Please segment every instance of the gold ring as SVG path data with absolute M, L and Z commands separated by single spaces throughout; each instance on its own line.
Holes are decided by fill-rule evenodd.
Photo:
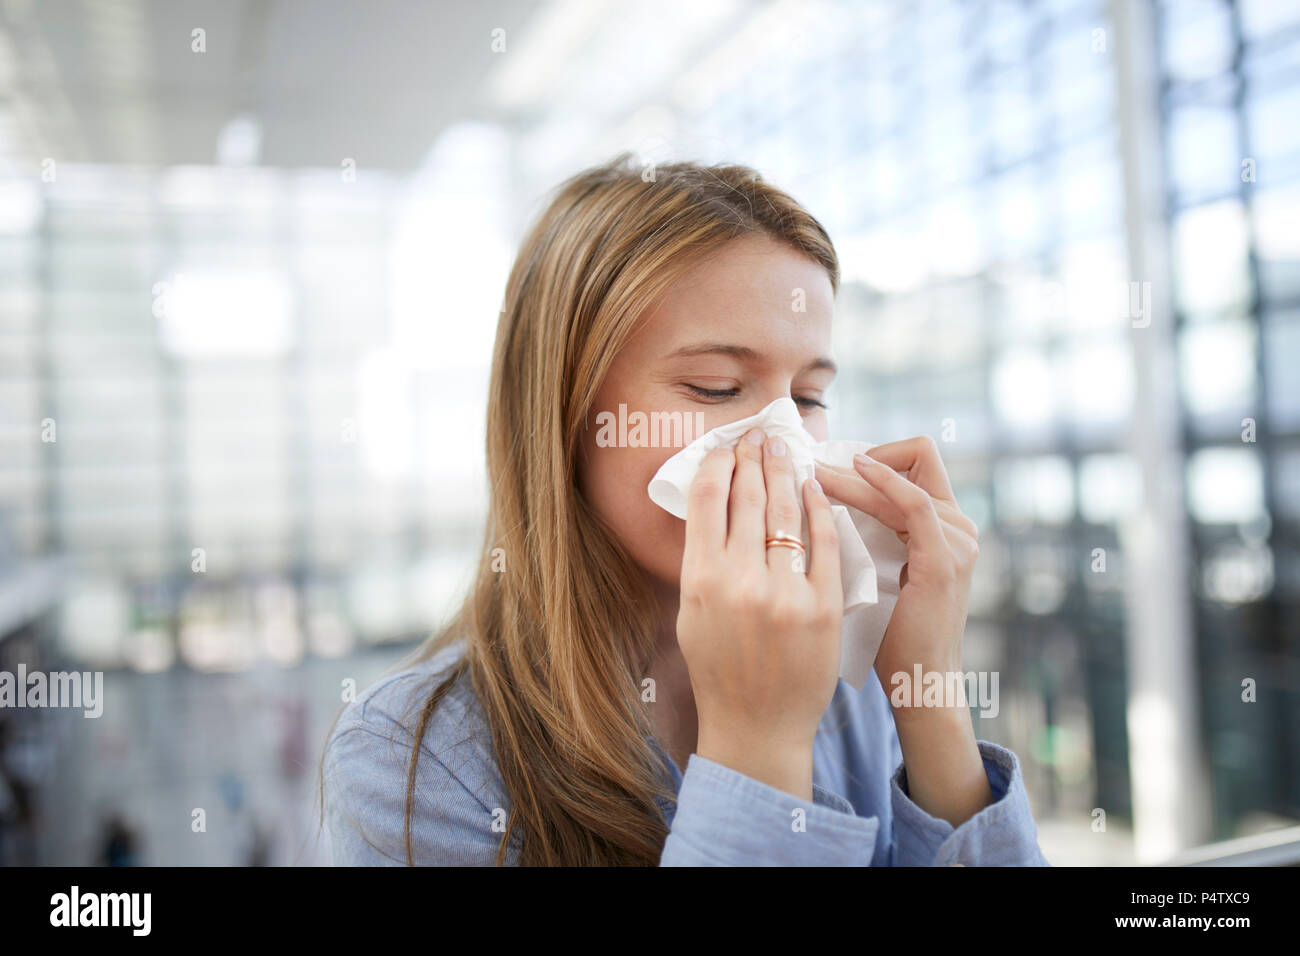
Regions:
M 806 553 L 805 548 L 800 539 L 794 536 L 778 531 L 776 534 L 768 536 L 765 541 L 766 548 L 777 547 L 784 547 Z

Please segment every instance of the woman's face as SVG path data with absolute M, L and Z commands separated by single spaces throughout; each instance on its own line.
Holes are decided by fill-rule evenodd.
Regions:
M 686 523 L 660 508 L 649 499 L 646 488 L 662 464 L 688 442 L 672 447 L 620 447 L 598 442 L 598 414 L 609 411 L 617 421 L 620 403 L 629 419 L 634 412 L 678 414 L 691 425 L 690 440 L 716 427 L 754 414 L 784 395 L 793 399 L 804 417 L 804 427 L 819 441 L 828 439 L 823 396 L 836 371 L 829 355 L 833 296 L 829 276 L 822 266 L 789 246 L 764 236 L 748 236 L 731 241 L 682 277 L 645 313 L 635 335 L 615 360 L 588 416 L 579 469 L 580 487 L 587 501 L 615 531 L 624 547 L 660 587 L 679 587 Z

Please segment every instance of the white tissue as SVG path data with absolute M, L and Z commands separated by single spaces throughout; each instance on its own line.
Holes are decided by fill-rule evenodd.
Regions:
M 860 691 L 871 671 L 899 593 L 899 577 L 908 552 L 893 530 L 869 515 L 830 498 L 838 534 L 844 603 L 840 677 Z M 734 446 L 751 428 L 760 427 L 768 437 L 779 436 L 786 442 L 796 481 L 796 488 L 802 512 L 802 481 L 815 476 L 814 461 L 852 470 L 852 455 L 874 447 L 869 443 L 853 441 L 817 442 L 804 428 L 799 410 L 793 399 L 783 396 L 753 416 L 718 427 L 694 440 L 662 465 L 648 486 L 649 497 L 661 507 L 685 521 L 689 488 L 706 454 L 721 445 Z M 800 534 L 807 548 L 809 541 L 805 514 Z

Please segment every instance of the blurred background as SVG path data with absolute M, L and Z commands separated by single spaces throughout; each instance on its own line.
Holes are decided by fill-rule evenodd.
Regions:
M 1250 852 L 1253 862 L 1295 859 L 1300 797 L 1300 6 L 1291 0 L 860 2 L 345 2 L 341 0 L 0 0 L 0 671 L 103 671 L 103 717 L 64 708 L 0 708 L 0 863 L 280 864 L 329 862 L 328 834 L 316 835 L 314 774 L 347 681 L 364 688 L 443 621 L 468 583 L 485 507 L 482 430 L 488 362 L 506 276 L 523 230 L 553 185 L 626 149 L 648 168 L 677 158 L 748 163 L 803 202 L 828 228 L 843 262 L 835 335 L 841 377 L 830 398 L 834 436 L 881 442 L 923 433 L 938 439 L 963 507 L 983 529 L 965 666 L 1000 672 L 1000 711 L 975 727 L 1020 755 L 1045 854 L 1054 865 L 1188 862 Z

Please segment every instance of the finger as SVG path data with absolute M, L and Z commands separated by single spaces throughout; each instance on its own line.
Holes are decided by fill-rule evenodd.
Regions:
M 896 472 L 889 466 L 864 455 L 857 455 L 854 459 L 855 466 L 866 481 L 883 494 L 899 509 L 905 520 L 908 539 L 909 558 L 921 555 L 940 555 L 947 546 L 931 494 Z
M 978 530 L 975 523 L 953 505 L 932 498 L 936 513 L 945 527 L 945 533 L 949 526 L 975 541 L 978 542 Z M 897 532 L 898 538 L 906 545 L 908 535 L 906 529 Z
M 765 435 L 759 428 L 750 430 L 735 446 L 736 466 L 733 472 L 729 506 L 729 522 L 727 544 L 730 560 L 736 562 L 735 566 L 765 565 L 764 553 L 766 492 L 762 464 L 762 443 Z
M 950 503 L 936 500 L 935 504 L 936 510 L 941 520 L 954 526 L 970 537 L 978 539 L 978 529 L 974 521 L 962 512 L 955 502 Z
M 818 596 L 834 605 L 843 603 L 838 534 L 827 498 L 816 479 L 808 479 L 803 484 L 804 502 L 809 524 L 810 548 L 808 578 Z
M 897 471 L 905 472 L 908 479 L 936 498 L 950 501 L 954 499 L 954 493 L 945 467 L 940 456 L 937 444 L 931 436 L 918 436 L 909 439 L 888 443 L 869 449 L 867 453 L 870 457 L 887 465 Z
M 730 447 L 715 448 L 706 455 L 695 476 L 689 489 L 683 567 L 696 567 L 698 562 L 715 560 L 725 550 L 727 526 L 727 502 L 730 494 L 732 473 L 735 465 L 735 455 Z
M 866 482 L 862 476 L 855 472 L 846 472 L 819 464 L 816 467 L 816 476 L 826 494 L 875 518 L 895 532 L 906 532 L 906 523 L 903 514 L 884 494 Z
M 788 448 L 782 438 L 774 436 L 767 441 L 763 453 L 763 467 L 767 499 L 765 525 L 766 535 L 787 534 L 801 539 L 802 515 L 796 495 L 792 465 Z M 796 574 L 802 573 L 803 563 L 792 560 L 799 553 L 790 548 L 774 547 L 766 549 L 766 562 L 769 569 L 787 572 L 784 576 L 792 578 Z

